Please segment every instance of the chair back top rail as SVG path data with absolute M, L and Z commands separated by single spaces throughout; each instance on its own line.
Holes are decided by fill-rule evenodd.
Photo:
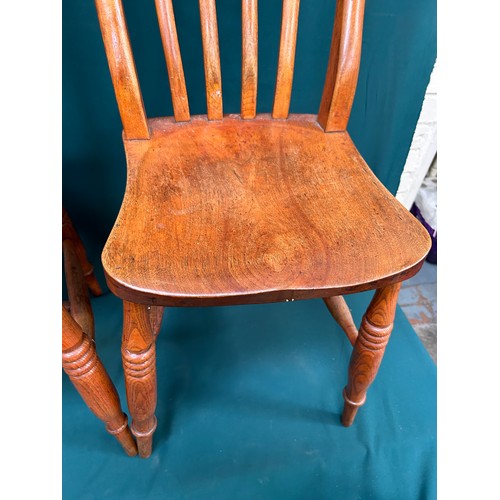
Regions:
M 346 129 L 354 98 L 359 70 L 365 0 L 337 0 L 331 46 L 323 92 L 317 118 L 318 122 L 326 132 L 342 131 Z M 121 0 L 95 0 L 105 48 L 126 139 L 148 139 L 150 135 Z M 190 121 L 189 104 L 172 0 L 155 0 L 159 26 L 168 72 L 175 120 L 181 122 Z M 279 55 L 272 117 L 276 119 L 286 119 L 289 113 L 294 71 L 300 0 L 283 0 Z M 222 82 L 216 8 L 215 0 L 199 0 L 208 120 L 223 120 Z M 258 64 L 258 0 L 242 0 L 242 53 L 241 116 L 244 120 L 256 117 Z

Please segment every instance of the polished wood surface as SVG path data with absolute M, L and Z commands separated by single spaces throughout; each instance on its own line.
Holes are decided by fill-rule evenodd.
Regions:
M 103 294 L 101 287 L 96 278 L 94 272 L 94 267 L 88 260 L 85 248 L 78 233 L 75 229 L 67 211 L 62 207 L 62 235 L 63 245 L 65 240 L 71 240 L 73 248 L 75 252 L 88 288 L 94 296 L 99 296 Z
M 93 414 L 105 423 L 107 431 L 115 437 L 129 456 L 137 455 L 137 447 L 129 428 L 127 416 L 122 412 L 117 391 L 97 354 L 94 343 L 75 321 L 63 306 L 62 311 L 62 367 Z
M 360 63 L 364 0 L 338 0 L 326 77 L 318 115 L 289 113 L 294 71 L 300 0 L 283 0 L 280 42 L 274 103 L 270 114 L 257 114 L 258 32 L 257 0 L 242 0 L 242 74 L 240 115 L 223 115 L 223 105 L 216 0 L 199 0 L 207 108 L 207 115 L 190 117 L 172 4 L 170 0 L 155 0 L 171 85 L 175 116 L 146 119 L 120 0 L 96 0 L 104 42 L 124 127 L 124 144 L 127 160 L 127 186 L 122 205 L 102 255 L 108 287 L 124 301 L 124 327 L 122 347 L 128 402 L 141 457 L 150 456 L 156 419 L 155 339 L 160 327 L 164 306 L 210 306 L 322 298 L 354 346 L 346 389 L 343 423 L 350 426 L 378 369 L 390 333 L 399 284 L 419 271 L 431 244 L 427 231 L 379 182 L 354 145 L 346 129 L 354 98 Z M 378 289 L 358 332 L 342 295 L 372 289 Z
M 67 285 L 69 307 L 72 316 L 77 323 L 88 336 L 90 339 L 94 339 L 94 318 L 86 283 L 81 266 L 76 254 L 72 240 L 66 238 L 63 242 L 64 272 Z
M 165 307 L 159 306 L 149 306 L 149 311 L 152 331 L 155 338 L 159 333 L 161 329 L 164 312 Z
M 348 372 L 348 382 L 343 393 L 345 403 L 342 418 L 343 426 L 351 426 L 359 408 L 365 403 L 367 390 L 375 378 L 382 360 L 393 327 L 398 295 L 401 283 L 397 283 L 377 290 L 362 320 L 351 357 Z
M 151 137 L 150 141 L 125 141 L 128 166 L 128 182 L 123 204 L 102 256 L 109 288 L 120 298 L 145 304 L 180 306 L 254 303 L 329 296 L 360 291 L 399 281 L 417 272 L 429 248 L 429 236 L 420 223 L 383 187 L 370 170 L 346 133 L 325 134 L 312 116 L 291 116 L 286 122 L 259 115 L 255 120 L 242 120 L 237 116 L 227 116 L 222 122 L 208 122 L 205 117 L 193 117 L 190 123 L 177 124 L 171 119 L 150 119 Z
M 178 121 L 189 121 L 190 116 L 188 99 L 185 80 L 174 14 L 172 0 L 155 0 L 158 19 L 168 72 L 175 120 Z
M 353 320 L 350 310 L 343 296 L 336 296 L 326 297 L 323 299 L 327 307 L 334 318 L 344 331 L 346 334 L 351 344 L 354 345 L 358 335 L 358 331 Z
M 150 312 L 146 306 L 123 301 L 124 317 L 122 348 L 122 358 L 125 376 L 127 400 L 132 419 L 131 430 L 137 440 L 139 455 L 145 459 L 152 453 L 153 434 L 157 426 L 155 411 L 157 398 L 156 385 L 156 360 L 155 337 L 151 324 Z
M 77 232 L 67 211 L 62 207 L 62 242 L 64 273 L 67 287 L 68 299 L 66 306 L 71 313 L 72 317 L 83 330 L 88 335 L 90 339 L 94 339 L 94 318 L 89 295 L 89 289 L 96 297 L 102 294 L 101 288 L 95 276 L 93 266 L 88 260 L 84 246 Z
M 145 111 L 130 42 L 122 4 L 122 0 L 95 0 L 100 25 L 107 58 L 124 131 L 124 136 L 129 139 L 149 139 L 149 133 Z
M 106 430 L 118 440 L 128 455 L 133 456 L 137 454 L 137 448 L 129 428 L 127 416 L 122 412 L 117 391 L 97 354 L 94 339 L 94 317 L 88 293 L 87 287 L 91 288 L 95 295 L 101 295 L 102 291 L 93 273 L 93 268 L 87 259 L 85 250 L 68 214 L 63 207 L 62 233 L 64 268 L 69 300 L 62 305 L 62 367 L 91 411 L 106 424 Z M 85 268 L 91 278 L 88 282 L 84 275 Z
M 283 0 L 282 21 L 277 76 L 274 102 L 272 114 L 273 118 L 284 119 L 288 117 L 292 88 L 296 47 L 300 0 Z
M 337 0 L 337 5 L 334 24 L 334 30 L 324 88 L 318 116 L 318 123 L 328 132 L 346 130 L 354 99 L 360 64 L 363 22 L 364 14 L 364 0 Z
M 207 115 L 209 120 L 221 120 L 223 116 L 222 89 L 222 85 L 220 61 L 218 33 L 217 18 L 215 0 L 199 0 L 202 38 L 206 88 L 207 110 Z
M 244 119 L 250 119 L 254 118 L 256 114 L 257 96 L 258 68 L 258 0 L 242 0 L 242 81 L 241 104 L 241 117 Z

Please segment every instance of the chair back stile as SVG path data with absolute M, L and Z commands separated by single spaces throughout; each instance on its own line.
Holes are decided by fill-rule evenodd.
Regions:
M 365 0 L 337 0 L 331 47 L 322 97 L 318 114 L 318 122 L 326 132 L 341 131 L 346 130 L 350 115 L 356 89 L 360 63 Z
M 129 139 L 149 139 L 150 134 L 133 56 L 124 13 L 121 0 L 96 0 L 96 7 L 109 67 L 124 131 L 124 138 Z
M 359 70 L 365 0 L 337 0 L 331 46 L 323 92 L 317 118 L 318 123 L 326 132 L 345 131 L 347 126 L 354 98 Z M 126 139 L 149 139 L 150 133 L 126 24 L 122 0 L 95 0 L 106 53 Z M 188 122 L 191 117 L 172 0 L 155 0 L 157 15 L 169 78 L 175 122 Z M 283 0 L 280 42 L 272 119 L 288 119 L 294 71 L 300 0 Z M 223 120 L 222 84 L 216 6 L 215 0 L 199 0 L 208 120 Z M 241 118 L 246 119 L 255 118 L 257 103 L 258 50 L 258 0 L 242 0 L 242 41 Z

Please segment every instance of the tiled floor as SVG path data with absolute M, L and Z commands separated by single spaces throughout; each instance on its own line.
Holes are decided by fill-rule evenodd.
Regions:
M 426 261 L 418 274 L 409 280 L 403 283 L 399 296 L 399 304 L 405 313 L 408 319 L 414 328 L 417 334 L 426 347 L 433 360 L 437 363 L 437 296 L 436 292 L 437 288 L 437 266 Z

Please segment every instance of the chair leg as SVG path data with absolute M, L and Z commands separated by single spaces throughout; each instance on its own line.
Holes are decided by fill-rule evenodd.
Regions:
M 350 360 L 348 375 L 348 382 L 343 392 L 345 402 L 342 417 L 342 424 L 347 427 L 352 424 L 359 408 L 365 403 L 367 389 L 375 378 L 382 360 L 386 346 L 392 331 L 398 295 L 401 283 L 397 283 L 377 290 L 362 320 Z
M 155 413 L 157 397 L 155 338 L 151 322 L 149 306 L 123 301 L 124 313 L 124 318 L 122 344 L 122 358 L 125 376 L 126 390 L 128 405 L 132 419 L 131 430 L 137 440 L 139 455 L 144 458 L 149 457 L 152 451 L 153 434 L 156 428 L 156 418 Z
M 155 339 L 159 333 L 161 329 L 162 319 L 163 319 L 164 307 L 160 306 L 150 306 L 150 311 L 149 309 L 151 324 L 152 328 Z
M 358 335 L 358 331 L 355 325 L 349 308 L 343 296 L 335 296 L 323 298 L 324 302 L 335 320 L 339 324 L 346 334 L 352 346 L 354 346 Z
M 62 225 L 63 241 L 66 239 L 70 239 L 73 243 L 75 251 L 81 267 L 86 284 L 94 296 L 99 296 L 103 294 L 102 290 L 94 274 L 94 267 L 88 260 L 84 246 L 67 212 L 63 206 L 62 211 Z
M 118 393 L 109 376 L 97 355 L 94 343 L 71 316 L 63 305 L 62 310 L 63 329 L 62 342 L 62 366 L 73 384 L 91 411 L 106 424 L 106 430 L 116 438 L 129 456 L 137 456 L 137 447 L 129 428 L 127 416 L 121 409 Z
M 85 279 L 79 260 L 77 256 L 73 240 L 65 239 L 63 243 L 64 271 L 67 287 L 71 315 L 91 340 L 95 338 L 94 331 L 94 317 Z

